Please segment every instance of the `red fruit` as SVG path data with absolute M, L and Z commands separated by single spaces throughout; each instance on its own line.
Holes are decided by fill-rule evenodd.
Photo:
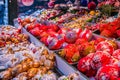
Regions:
M 38 27 L 40 28 L 41 26 L 41 24 L 38 24 L 38 23 L 33 26 Z
M 102 67 L 98 70 L 96 77 L 97 80 L 118 80 L 119 74 L 118 67 L 110 65 L 106 65 Z
M 109 53 L 111 56 L 114 50 L 113 46 L 106 41 L 103 41 L 101 42 L 96 46 L 96 50 L 99 51 L 105 51 L 109 52 Z
M 81 54 L 82 56 L 86 56 L 91 53 L 93 53 L 97 50 L 95 50 L 95 46 L 94 43 L 88 43 L 90 44 L 86 44 L 82 53 Z
M 100 32 L 101 32 L 108 27 L 109 24 L 100 24 L 99 27 Z
M 75 54 L 74 52 L 74 56 L 73 54 L 71 61 L 72 59 L 72 62 L 77 62 L 80 58 L 80 54 L 78 50 Z
M 35 36 L 39 36 L 41 33 L 41 32 L 37 26 L 36 28 L 35 28 L 31 30 L 30 31 L 31 34 Z
M 31 24 L 26 25 L 25 28 L 29 31 L 33 29 L 34 28 L 34 24 L 31 23 Z
M 80 45 L 87 42 L 87 40 L 82 38 L 78 38 L 80 39 L 77 39 L 75 43 L 76 45 Z
M 113 33 L 109 30 L 106 29 L 104 30 L 99 34 L 106 37 L 112 37 L 113 35 Z
M 59 28 L 58 26 L 54 24 L 50 24 L 49 27 L 51 29 L 56 32 L 60 29 Z
M 118 37 L 120 37 L 120 30 L 117 30 L 116 32 Z
M 58 35 L 56 32 L 51 29 L 48 29 L 47 32 L 51 37 L 57 37 Z
M 83 31 L 82 31 L 79 37 L 82 38 L 87 39 L 85 40 L 90 40 L 92 37 L 92 32 L 90 30 L 86 29 Z
M 97 44 L 103 41 L 105 41 L 105 38 L 98 38 L 95 40 L 95 44 Z
M 39 29 L 44 31 L 48 30 L 48 26 L 44 25 L 41 25 L 41 27 L 39 27 Z
M 73 32 L 74 30 L 77 34 L 79 36 L 82 31 L 82 29 L 73 29 Z
M 60 34 L 64 34 L 68 31 L 70 31 L 66 28 L 62 28 L 57 32 Z
M 75 43 L 75 41 L 76 41 L 78 37 L 75 31 L 70 31 L 66 33 L 65 37 L 65 41 L 68 43 Z
M 48 37 L 43 37 L 39 40 L 42 42 L 47 46 L 48 46 L 48 45 L 47 41 Z
M 95 2 L 91 1 L 92 2 L 88 3 L 88 9 L 93 10 L 97 7 L 96 6 Z
M 69 44 L 65 42 L 63 43 L 61 48 L 63 49 L 64 48 Z
M 120 60 L 120 49 L 118 49 L 114 51 L 112 55 L 113 57 L 119 60 Z
M 92 59 L 91 64 L 92 68 L 97 70 L 101 67 L 105 65 L 106 65 L 110 64 L 111 58 L 111 56 L 108 52 L 104 51 L 97 51 L 94 55 Z
M 79 71 L 83 73 L 89 77 L 94 76 L 95 76 L 96 72 L 96 70 L 93 70 L 90 64 L 92 58 L 94 54 L 95 53 L 92 53 L 87 56 L 79 60 L 77 67 Z
M 66 54 L 65 55 L 65 59 L 70 63 L 72 63 L 72 58 L 74 54 L 78 52 L 77 46 L 73 44 L 71 44 L 67 45 L 64 49 L 64 50 Z
M 56 39 L 58 38 L 53 38 L 48 45 L 48 48 L 52 50 L 56 50 L 61 48 L 63 43 L 65 42 L 61 40 Z
M 40 30 L 40 35 L 39 36 L 40 38 L 44 37 L 48 37 L 49 35 L 46 31 Z
M 118 44 L 114 41 L 116 40 L 108 40 L 108 42 L 114 49 L 114 50 L 118 49 Z

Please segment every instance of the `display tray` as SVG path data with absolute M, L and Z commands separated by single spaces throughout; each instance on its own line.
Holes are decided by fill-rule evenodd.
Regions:
M 78 71 L 80 75 L 80 79 L 83 80 L 89 80 L 89 78 L 88 78 L 83 74 L 80 72 L 75 68 L 69 64 L 57 54 L 55 54 L 56 58 L 56 66 L 60 73 L 65 74 L 63 75 L 68 75 L 77 71 L 77 73 Z M 22 31 L 24 33 L 29 35 L 27 36 L 31 37 L 29 38 L 31 42 L 38 46 L 44 46 L 44 44 L 43 44 L 37 39 L 23 28 Z M 51 51 L 53 50 L 48 50 Z

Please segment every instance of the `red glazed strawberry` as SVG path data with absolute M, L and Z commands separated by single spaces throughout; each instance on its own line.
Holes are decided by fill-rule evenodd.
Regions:
M 86 56 L 91 53 L 94 53 L 96 51 L 95 48 L 94 42 L 92 43 L 86 44 L 82 53 L 82 56 Z
M 65 36 L 65 41 L 68 43 L 75 43 L 75 41 L 76 41 L 78 37 L 75 31 L 68 31 Z
M 54 24 L 50 24 L 48 27 L 54 31 L 56 32 L 60 29 L 59 28 L 58 26 Z
M 58 35 L 58 33 L 57 33 L 51 29 L 48 29 L 47 32 L 51 37 L 57 37 Z
M 66 28 L 61 28 L 58 32 L 58 34 L 60 34 L 64 37 L 67 31 L 70 31 Z
M 93 70 L 90 63 L 92 58 L 94 54 L 95 53 L 92 53 L 87 56 L 79 60 L 77 67 L 79 71 L 83 73 L 89 77 L 94 76 L 95 76 L 96 72 L 96 70 Z
M 106 51 L 110 53 L 112 56 L 112 54 L 114 50 L 113 46 L 111 45 L 106 41 L 104 41 L 100 42 L 96 47 L 96 50 L 99 51 Z
M 41 27 L 39 27 L 39 29 L 44 31 L 48 30 L 48 26 L 44 25 L 41 25 Z
M 103 41 L 105 41 L 105 38 L 98 38 L 95 40 L 95 44 L 97 44 Z
M 114 41 L 116 40 L 108 40 L 108 43 L 113 46 L 113 47 L 115 50 L 118 49 L 118 46 L 116 42 Z
M 48 46 L 48 45 L 47 41 L 48 37 L 43 37 L 39 40 L 42 42 L 47 46 Z
M 73 44 L 71 44 L 67 45 L 64 49 L 64 50 L 66 54 L 65 55 L 65 59 L 70 63 L 72 63 L 72 58 L 75 53 L 79 53 L 78 52 L 77 46 Z
M 29 31 L 33 29 L 34 28 L 34 24 L 32 23 L 25 26 L 25 28 Z
M 63 49 L 64 48 L 69 44 L 65 42 L 63 43 L 61 48 Z
M 75 43 L 76 45 L 80 45 L 87 42 L 87 40 L 82 38 L 78 38 L 80 39 L 77 39 Z
M 90 30 L 86 29 L 83 31 L 82 31 L 79 37 L 82 38 L 87 39 L 85 40 L 90 40 L 92 37 L 92 32 Z
M 40 30 L 39 38 L 46 37 L 50 36 L 49 35 L 46 31 Z
M 99 27 L 100 32 L 101 32 L 108 27 L 109 24 L 100 24 Z
M 97 70 L 101 67 L 105 65 L 110 64 L 111 58 L 111 56 L 108 52 L 104 51 L 97 51 L 94 55 L 91 62 L 91 65 L 93 69 L 97 69 Z
M 35 28 L 31 30 L 30 31 L 31 34 L 35 36 L 39 36 L 41 33 L 38 27 Z
M 112 37 L 113 33 L 109 30 L 106 29 L 104 30 L 99 34 L 106 37 Z
M 77 62 L 80 58 L 80 54 L 78 50 L 75 54 L 74 52 L 74 55 L 72 57 L 72 62 Z
M 118 80 L 119 74 L 118 67 L 110 65 L 108 65 L 101 67 L 98 71 L 96 77 L 97 80 Z
M 118 37 L 120 37 L 120 30 L 117 30 L 116 32 Z
M 74 30 L 77 34 L 79 36 L 82 31 L 82 29 L 73 29 L 73 32 Z
M 61 48 L 63 43 L 65 42 L 62 40 L 56 39 L 58 38 L 53 38 L 48 45 L 48 48 L 52 50 L 56 50 Z
M 120 49 L 118 49 L 114 51 L 112 55 L 113 57 L 119 60 L 120 60 Z

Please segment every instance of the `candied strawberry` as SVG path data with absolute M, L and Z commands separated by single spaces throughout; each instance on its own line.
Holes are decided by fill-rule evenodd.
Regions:
M 118 49 L 118 44 L 114 41 L 116 40 L 108 40 L 108 43 L 113 46 L 114 50 Z
M 110 30 L 106 29 L 105 29 L 99 34 L 106 37 L 112 37 L 113 35 L 113 34 Z
M 48 26 L 44 25 L 41 25 L 41 27 L 39 27 L 39 29 L 44 31 L 48 30 Z
M 61 48 L 63 43 L 64 43 L 64 40 L 60 40 L 56 38 L 54 38 L 49 42 L 48 47 L 48 48 L 52 50 L 56 50 Z
M 80 39 L 77 39 L 75 43 L 76 45 L 80 45 L 87 42 L 87 40 L 82 38 L 78 38 Z
M 77 34 L 79 36 L 82 31 L 82 29 L 73 29 L 73 32 L 74 30 Z
M 99 51 L 106 51 L 110 53 L 112 56 L 112 54 L 114 50 L 113 46 L 111 45 L 106 41 L 104 41 L 100 42 L 96 47 L 96 50 Z
M 113 57 L 119 60 L 120 60 L 120 49 L 118 49 L 114 51 L 112 55 Z
M 48 45 L 47 41 L 48 37 L 43 37 L 39 40 L 42 42 L 47 46 L 48 46 Z
M 74 31 L 68 31 L 65 36 L 65 41 L 68 43 L 75 43 L 75 41 L 76 41 L 78 37 L 76 32 Z
M 116 32 L 118 37 L 120 37 L 120 30 L 117 30 Z
M 90 44 L 86 44 L 83 51 L 82 55 L 85 56 L 86 56 L 91 53 L 94 53 L 96 50 L 95 51 L 95 47 L 94 43 L 88 43 Z
M 48 27 L 54 31 L 56 32 L 60 29 L 59 28 L 58 26 L 54 24 L 50 24 Z
M 58 36 L 58 33 L 57 33 L 51 29 L 48 29 L 47 32 L 51 37 L 55 37 Z
M 109 24 L 100 24 L 99 27 L 100 32 L 101 32 L 105 29 L 106 29 Z
M 30 33 L 33 34 L 34 36 L 38 36 L 42 33 L 41 32 L 38 27 L 36 27 L 32 29 L 31 28 Z
M 96 70 L 93 70 L 90 63 L 92 58 L 94 54 L 95 53 L 92 53 L 83 58 L 79 60 L 77 67 L 79 71 L 80 71 L 89 77 L 94 76 L 95 76 L 96 72 Z
M 119 74 L 118 67 L 110 65 L 106 65 L 102 67 L 98 70 L 96 77 L 97 80 L 118 80 Z
M 74 55 L 72 57 L 72 62 L 77 62 L 80 58 L 80 54 L 78 50 L 75 54 L 74 52 Z
M 78 49 L 76 45 L 72 44 L 68 44 L 64 49 L 64 50 L 66 54 L 65 53 L 65 58 L 67 61 L 72 63 L 72 58 L 75 53 L 78 53 Z
M 103 41 L 105 41 L 105 38 L 98 38 L 95 40 L 95 44 L 97 44 Z
M 85 40 L 90 40 L 92 37 L 92 32 L 90 30 L 86 29 L 81 32 L 79 37 L 82 38 L 87 39 Z
M 37 23 L 33 26 L 35 27 L 39 27 L 40 29 L 41 25 L 42 24 Z
M 91 62 L 91 65 L 93 69 L 97 69 L 97 70 L 101 67 L 105 65 L 110 64 L 111 60 L 111 56 L 108 52 L 104 51 L 97 51 L 94 55 Z
M 50 36 L 49 35 L 46 31 L 40 30 L 39 38 L 46 37 Z

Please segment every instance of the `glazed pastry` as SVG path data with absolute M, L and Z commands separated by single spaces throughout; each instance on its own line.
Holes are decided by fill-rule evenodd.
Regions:
M 28 70 L 27 73 L 28 78 L 30 79 L 35 76 L 38 72 L 38 68 L 32 68 Z
M 4 80 L 8 80 L 12 78 L 11 73 L 12 75 L 11 69 L 9 69 L 0 73 L 0 79 Z

